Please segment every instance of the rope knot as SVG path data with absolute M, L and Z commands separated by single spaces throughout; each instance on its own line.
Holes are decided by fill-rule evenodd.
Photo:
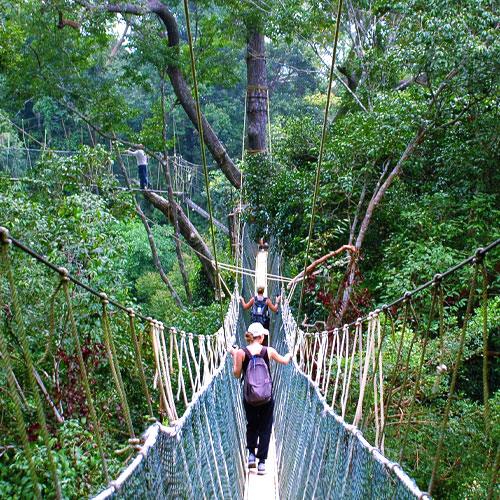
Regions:
M 58 271 L 61 276 L 61 280 L 64 282 L 68 282 L 69 280 L 69 273 L 67 269 L 63 267 L 59 267 L 58 270 Z
M 0 227 L 0 239 L 2 244 L 6 245 L 10 245 L 12 242 L 12 240 L 10 238 L 9 232 L 7 228 L 3 227 Z
M 404 302 L 407 303 L 411 298 L 411 294 L 412 296 L 411 292 L 407 291 L 404 294 Z
M 138 438 L 131 438 L 128 440 L 130 448 L 135 449 L 133 450 L 139 451 L 141 448 L 141 440 Z
M 442 274 L 435 274 L 433 278 L 433 284 L 436 285 L 440 284 L 441 280 L 442 280 L 443 276 Z
M 484 258 L 485 254 L 485 252 L 484 248 L 480 247 L 476 249 L 473 260 L 473 263 L 476 263 L 480 261 Z
M 121 486 L 119 482 L 116 480 L 109 482 L 108 487 L 111 487 L 115 489 L 115 492 L 119 492 Z
M 381 310 L 385 313 L 387 313 L 388 309 L 388 305 L 386 304 L 384 304 L 381 309 L 383 309 Z
M 402 469 L 399 463 L 397 462 L 390 462 L 388 465 L 389 471 L 390 469 L 393 473 L 394 471 L 394 470 L 397 466 L 400 469 Z
M 103 304 L 107 304 L 109 303 L 108 298 L 106 293 L 102 292 L 98 294 L 101 300 L 102 305 Z
M 127 308 L 126 311 L 130 318 L 134 318 L 135 316 L 135 314 L 132 308 Z

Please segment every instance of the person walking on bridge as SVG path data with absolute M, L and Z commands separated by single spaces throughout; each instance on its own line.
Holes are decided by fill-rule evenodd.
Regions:
M 267 329 L 269 329 L 270 320 L 269 315 L 269 309 L 276 313 L 278 309 L 281 296 L 277 296 L 275 304 L 268 298 L 264 296 L 265 286 L 257 286 L 257 295 L 253 297 L 246 303 L 242 296 L 240 299 L 243 309 L 247 310 L 252 306 L 251 317 L 251 321 L 260 323 Z
M 243 394 L 243 401 L 247 423 L 246 435 L 248 454 L 248 468 L 253 469 L 257 467 L 256 459 L 260 460 L 256 472 L 261 475 L 266 473 L 265 461 L 267 459 L 273 421 L 274 401 L 272 393 L 272 383 L 270 371 L 270 359 L 285 365 L 291 360 L 292 354 L 280 355 L 273 347 L 266 347 L 262 345 L 264 339 L 269 332 L 258 322 L 254 322 L 249 326 L 245 336 L 248 346 L 241 349 L 234 345 L 229 351 L 233 358 L 233 372 L 236 379 L 244 375 Z
M 140 143 L 137 150 L 133 151 L 130 149 L 125 150 L 124 153 L 129 154 L 135 156 L 138 168 L 138 173 L 140 184 L 140 188 L 143 189 L 147 188 L 151 190 L 151 185 L 149 182 L 147 175 L 148 158 L 143 149 L 145 147 Z

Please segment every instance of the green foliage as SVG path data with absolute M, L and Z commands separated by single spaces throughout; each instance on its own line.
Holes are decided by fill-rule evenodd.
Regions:
M 127 242 L 126 258 L 127 262 L 125 267 L 127 275 L 131 282 L 135 282 L 140 277 L 144 274 L 156 271 L 156 266 L 153 259 L 150 245 L 147 234 L 142 224 L 138 222 L 132 222 L 123 227 L 123 239 Z M 176 259 L 172 229 L 154 225 L 151 230 L 155 243 L 159 259 L 165 272 L 167 275 L 172 268 Z
M 500 225 L 498 112 L 500 44 L 498 34 L 499 6 L 485 0 L 359 1 L 344 13 L 337 65 L 339 78 L 350 77 L 355 96 L 336 81 L 325 146 L 310 259 L 318 258 L 356 239 L 369 202 L 420 131 L 426 131 L 374 211 L 364 235 L 348 318 L 361 315 L 372 307 L 394 299 L 498 237 L 496 230 Z M 178 105 L 167 119 L 167 136 L 164 140 L 160 87 L 167 65 L 180 68 L 190 86 L 189 59 L 182 2 L 167 2 L 179 24 L 181 45 L 173 49 L 161 33 L 164 27 L 155 16 L 132 16 L 131 32 L 116 57 L 108 58 L 116 37 L 116 16 L 96 9 L 90 12 L 72 2 L 28 2 L 3 2 L 0 7 L 0 94 L 6 114 L 40 143 L 72 149 L 95 138 L 83 121 L 64 107 L 76 108 L 103 132 L 143 142 L 154 151 L 174 146 L 189 160 L 198 161 L 198 136 Z M 313 201 L 313 186 L 318 158 L 322 108 L 325 101 L 325 68 L 317 53 L 328 60 L 335 24 L 333 3 L 272 0 L 255 4 L 233 0 L 221 2 L 198 1 L 192 8 L 195 50 L 203 111 L 233 157 L 240 156 L 245 84 L 245 45 L 249 30 L 258 29 L 265 34 L 273 135 L 272 157 L 248 156 L 244 165 L 248 223 L 255 238 L 275 236 L 292 275 L 302 270 Z M 130 289 L 134 287 L 141 307 L 165 323 L 200 335 L 216 331 L 221 314 L 202 272 L 192 258 L 186 258 L 196 305 L 180 312 L 154 268 L 143 228 L 130 220 L 131 196 L 114 192 L 117 183 L 111 180 L 112 158 L 103 148 L 84 148 L 69 159 L 48 150 L 32 171 L 22 165 L 28 156 L 9 158 L 11 151 L 0 151 L 6 177 L 28 173 L 37 183 L 15 185 L 1 178 L 0 224 L 8 226 L 13 235 L 87 283 L 131 304 Z M 476 301 L 458 382 L 460 394 L 452 415 L 445 461 L 454 474 L 441 477 L 436 495 L 445 498 L 484 497 L 489 451 L 481 441 L 480 391 L 482 334 L 481 312 Z M 56 280 L 37 270 L 28 259 L 19 261 L 20 293 L 31 305 L 26 312 L 30 339 L 39 360 L 53 334 L 39 297 L 52 297 Z M 305 311 L 311 320 L 331 320 L 338 288 L 344 278 L 345 256 L 327 262 L 307 284 Z M 445 364 L 452 365 L 464 315 L 469 269 L 463 269 L 447 282 L 445 326 L 450 338 L 445 345 Z M 427 381 L 421 392 L 420 418 L 437 427 L 434 415 L 441 412 L 450 377 L 442 376 L 437 394 L 432 394 L 435 361 L 440 358 L 437 319 L 432 321 L 426 369 Z M 156 225 L 153 230 L 162 262 L 176 290 L 185 300 L 170 237 Z M 237 198 L 218 173 L 209 177 L 215 215 L 223 220 Z M 428 477 L 429 469 L 419 454 L 429 428 L 412 426 L 406 465 L 413 464 L 417 479 Z M 100 305 L 96 302 L 78 326 L 92 351 L 98 353 L 102 339 L 98 326 Z M 101 411 L 117 397 L 107 386 L 107 364 L 102 359 L 93 373 Z M 125 373 L 134 368 L 134 356 L 125 326 L 119 323 L 113 325 Z M 70 379 L 73 343 L 67 334 L 58 340 L 61 374 Z M 499 374 L 498 357 L 492 356 L 490 368 L 492 416 L 500 422 L 498 398 Z M 15 128 L 0 117 L 1 144 L 37 144 L 26 134 L 15 140 Z M 498 351 L 498 300 L 488 304 L 490 349 Z M 406 340 L 402 348 L 414 375 L 423 348 L 420 337 L 413 344 Z M 394 364 L 400 323 L 384 354 L 389 365 Z M 60 12 L 65 20 L 82 20 L 79 29 L 56 27 Z M 138 394 L 132 391 L 134 422 L 142 418 Z M 499 290 L 498 268 L 488 271 L 494 294 Z M 168 84 L 165 97 L 167 111 L 177 100 Z M 81 467 L 62 447 L 58 452 L 77 470 Z M 207 237 L 206 222 L 192 214 L 201 234 Z M 427 312 L 431 296 L 425 292 L 419 302 Z M 59 295 L 54 299 L 57 312 L 65 311 Z M 86 496 L 90 492 L 69 490 L 68 496 Z M 467 432 L 473 437 L 473 446 L 463 444 Z M 499 430 L 494 426 L 492 446 L 497 445 Z M 204 192 L 194 200 L 206 207 Z M 109 417 L 110 425 L 120 427 L 119 419 Z M 124 374 L 127 385 L 133 386 L 134 378 Z M 76 296 L 76 308 L 82 307 L 83 297 Z M 164 225 L 164 219 L 149 213 L 150 217 Z M 419 318 L 421 326 L 428 319 L 424 311 Z M 415 319 L 407 333 L 418 331 Z M 65 331 L 61 318 L 56 328 Z M 220 259 L 231 261 L 227 251 Z
M 190 307 L 183 311 L 177 310 L 177 314 L 172 318 L 171 322 L 178 330 L 182 330 L 197 335 L 212 335 L 220 328 L 222 321 L 227 309 L 226 305 L 223 306 L 222 313 L 220 304 L 215 301 L 208 305 L 202 305 Z
M 93 435 L 87 428 L 87 423 L 85 418 L 64 421 L 58 431 L 57 436 L 51 440 L 52 449 L 56 452 L 54 458 L 59 477 L 63 479 L 61 483 L 61 489 L 64 498 L 85 498 L 97 492 L 94 484 L 104 483 L 104 479 L 100 457 Z M 30 478 L 28 464 L 24 450 L 13 448 L 6 449 L 0 458 L 0 497 L 16 500 L 36 498 Z M 38 475 L 41 490 L 43 498 L 51 498 L 53 494 L 52 477 L 47 469 L 47 450 L 41 438 L 30 444 L 35 467 Z M 114 476 L 123 464 L 116 455 L 108 457 L 109 472 Z

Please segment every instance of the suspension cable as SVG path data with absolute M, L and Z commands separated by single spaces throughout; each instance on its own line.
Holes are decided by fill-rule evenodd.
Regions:
M 329 77 L 329 82 L 323 123 L 322 132 L 315 183 L 313 202 L 311 216 L 304 267 L 301 292 L 297 316 L 293 347 L 295 349 L 297 338 L 298 328 L 303 302 L 308 263 L 313 230 L 316 207 L 319 189 L 319 183 L 325 142 L 332 88 L 334 71 L 340 26 L 341 14 L 342 12 L 343 0 L 340 0 L 338 8 L 334 44 Z
M 208 171 L 206 159 L 203 128 L 198 90 L 196 70 L 191 30 L 188 0 L 184 0 L 184 7 L 186 19 L 186 25 L 188 37 L 190 54 L 191 66 L 196 105 L 198 129 L 199 134 L 200 146 L 204 171 L 206 192 L 208 209 L 210 220 L 210 229 L 214 255 L 216 276 L 216 283 L 218 291 L 222 326 L 226 337 L 224 315 L 222 299 L 221 281 L 220 279 L 215 236 L 215 231 L 213 219 L 212 208 L 209 186 Z

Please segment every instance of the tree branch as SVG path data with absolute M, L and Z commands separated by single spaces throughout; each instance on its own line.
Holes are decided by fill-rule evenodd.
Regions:
M 327 254 L 316 260 L 312 263 L 306 268 L 306 275 L 311 273 L 314 269 L 316 267 L 332 257 L 333 257 L 346 250 L 353 253 L 356 253 L 356 248 L 352 245 L 344 245 L 338 249 Z M 296 283 L 304 276 L 304 271 L 302 271 L 289 282 L 286 289 L 289 289 Z

